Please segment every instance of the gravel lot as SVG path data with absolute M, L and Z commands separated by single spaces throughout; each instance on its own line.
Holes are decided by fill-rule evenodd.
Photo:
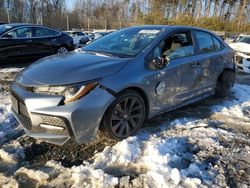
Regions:
M 250 187 L 250 75 L 239 73 L 237 77 L 237 82 L 232 93 L 228 98 L 223 100 L 212 97 L 180 109 L 156 117 L 146 122 L 140 133 L 121 142 L 110 141 L 100 136 L 97 141 L 78 146 L 74 145 L 60 147 L 45 143 L 40 143 L 26 136 L 10 112 L 10 103 L 8 91 L 8 87 L 15 75 L 23 68 L 19 67 L 12 67 L 0 68 L 0 170 L 0 185 L 10 187 L 14 186 L 25 187 L 53 187 L 57 186 L 62 187 L 120 187 L 124 186 L 131 187 L 208 187 L 212 186 L 227 187 Z

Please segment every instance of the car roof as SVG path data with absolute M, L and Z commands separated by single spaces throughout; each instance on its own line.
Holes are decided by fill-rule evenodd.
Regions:
M 9 24 L 3 24 L 0 26 L 10 26 L 12 30 L 13 29 L 19 27 L 26 26 L 33 27 L 31 26 L 36 27 L 43 27 L 52 29 L 57 30 L 59 29 L 56 29 L 49 27 L 41 25 L 28 23 L 11 23 Z
M 23 26 L 42 26 L 40 25 L 33 24 L 25 23 L 11 23 L 9 24 L 4 24 L 2 25 L 11 26 L 12 28 L 16 27 Z
M 169 28 L 174 29 L 188 29 L 199 30 L 209 32 L 211 33 L 212 31 L 202 28 L 198 27 L 190 26 L 174 25 L 145 25 L 141 26 L 133 26 L 136 27 L 144 29 L 171 29 Z

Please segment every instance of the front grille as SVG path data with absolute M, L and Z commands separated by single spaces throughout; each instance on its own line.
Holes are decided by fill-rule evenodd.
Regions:
M 25 105 L 22 99 L 16 95 L 12 93 L 12 98 L 11 96 L 12 104 L 12 108 L 18 116 L 22 124 L 26 129 L 31 130 L 32 124 L 30 119 L 29 114 Z
M 69 124 L 68 120 L 60 117 L 52 116 L 41 114 L 32 113 L 32 117 L 33 119 L 33 115 L 36 120 L 40 119 L 40 121 L 35 124 L 32 124 L 30 116 L 25 104 L 23 100 L 17 95 L 12 91 L 11 94 L 12 105 L 12 109 L 15 114 L 23 126 L 23 127 L 27 129 L 33 133 L 44 133 L 53 134 L 66 135 L 71 134 L 70 128 L 68 128 Z M 62 129 L 64 130 L 51 129 L 40 127 L 40 124 L 44 124 L 56 126 L 64 128 Z M 34 116 L 38 116 L 37 118 Z

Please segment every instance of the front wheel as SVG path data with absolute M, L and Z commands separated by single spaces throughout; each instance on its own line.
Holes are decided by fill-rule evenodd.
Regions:
M 104 118 L 100 129 L 108 138 L 116 140 L 121 140 L 135 134 L 143 124 L 145 118 L 146 110 L 144 101 L 140 94 L 134 91 L 130 90 L 129 90 L 120 94 L 117 98 L 110 106 L 104 116 Z
M 235 81 L 235 73 L 236 72 L 227 70 L 222 73 L 222 74 L 219 78 L 217 82 L 215 93 L 215 96 L 219 98 L 224 98 L 230 94 L 228 93 L 230 93 Z

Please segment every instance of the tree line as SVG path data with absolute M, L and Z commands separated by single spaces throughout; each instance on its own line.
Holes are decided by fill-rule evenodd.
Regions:
M 69 8 L 66 0 L 0 0 L 0 22 L 22 22 L 40 24 L 65 30 L 67 27 L 81 29 L 114 29 L 137 25 L 150 24 L 192 25 L 202 27 L 213 30 L 227 31 L 232 32 L 250 32 L 250 0 L 74 0 L 72 6 Z

